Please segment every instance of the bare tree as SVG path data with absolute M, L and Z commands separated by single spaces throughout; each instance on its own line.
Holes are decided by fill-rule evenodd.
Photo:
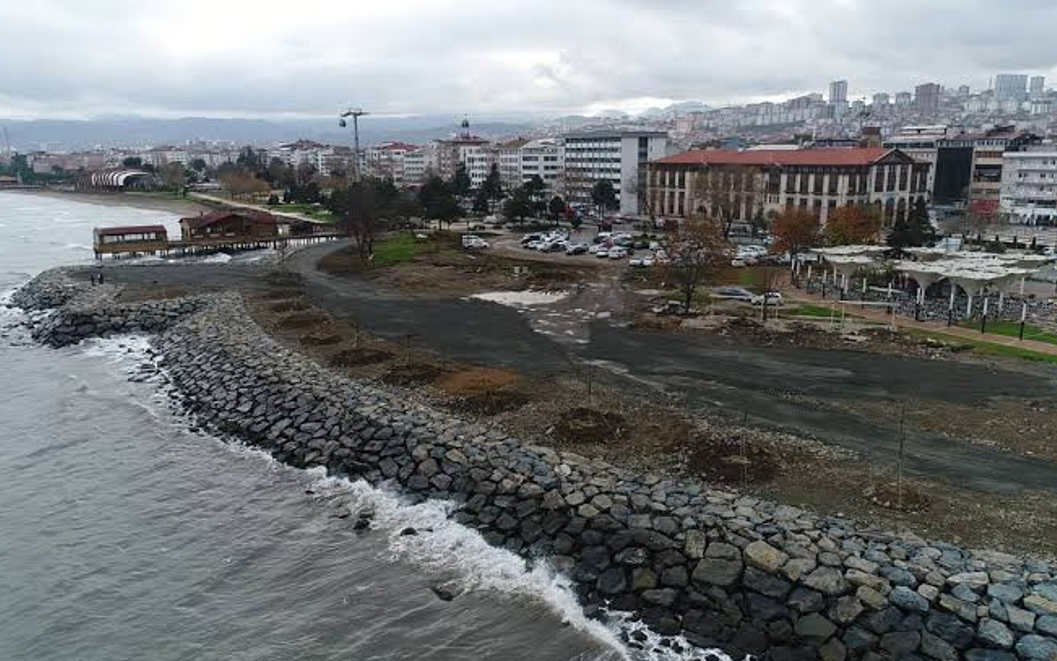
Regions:
M 734 222 L 739 219 L 750 220 L 758 203 L 757 169 L 739 165 L 710 166 L 696 174 L 693 187 L 694 204 L 703 205 L 703 211 L 720 224 L 723 237 L 729 239 Z
M 729 265 L 732 257 L 732 251 L 719 226 L 714 220 L 706 218 L 683 221 L 675 230 L 669 233 L 663 243 L 669 261 L 666 267 L 670 279 L 677 283 L 682 299 L 684 312 L 689 313 L 697 286 L 713 281 L 718 273 Z
M 335 191 L 332 203 L 335 208 L 340 210 L 340 226 L 352 239 L 361 261 L 366 262 L 372 257 L 375 239 L 380 230 L 379 207 L 375 187 L 371 181 L 353 183 L 345 190 Z

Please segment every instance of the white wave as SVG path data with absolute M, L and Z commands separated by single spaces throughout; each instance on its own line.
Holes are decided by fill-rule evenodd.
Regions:
M 93 247 L 89 245 L 74 243 L 68 243 L 61 246 L 64 250 L 91 251 L 93 250 Z
M 570 626 L 592 638 L 611 651 L 591 657 L 592 661 L 692 661 L 711 657 L 724 661 L 731 659 L 720 651 L 695 649 L 683 637 L 662 637 L 625 614 L 609 613 L 606 623 L 587 618 L 575 595 L 572 581 L 544 562 L 532 563 L 509 551 L 489 545 L 480 534 L 449 519 L 456 503 L 436 500 L 413 504 L 397 493 L 348 479 L 328 476 L 324 468 L 318 467 L 303 471 L 311 478 L 313 489 L 329 498 L 344 500 L 351 511 L 373 511 L 372 529 L 386 535 L 390 560 L 403 562 L 446 578 L 445 587 L 456 588 L 458 592 L 477 591 L 501 598 L 530 598 L 544 604 Z M 101 357 L 130 376 L 145 368 L 157 369 L 158 358 L 150 349 L 149 338 L 140 334 L 88 340 L 79 346 L 88 356 Z M 172 406 L 171 387 L 163 370 L 142 403 L 160 423 L 188 432 L 192 417 Z M 277 461 L 269 452 L 234 440 L 196 431 L 198 437 L 210 439 L 237 455 L 265 464 L 269 470 L 297 470 Z M 416 535 L 401 535 L 406 528 L 415 528 Z

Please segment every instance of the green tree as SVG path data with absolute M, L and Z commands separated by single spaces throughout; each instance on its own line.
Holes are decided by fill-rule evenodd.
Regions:
M 501 201 L 505 196 L 502 185 L 501 176 L 497 164 L 493 163 L 488 175 L 483 183 L 481 188 L 490 204 Z
M 491 207 L 485 188 L 481 187 L 477 191 L 474 197 L 472 209 L 473 213 L 479 216 L 484 216 L 490 213 Z
M 452 180 L 450 184 L 451 191 L 456 197 L 461 198 L 468 196 L 472 187 L 472 183 L 466 169 L 465 163 L 458 163 Z
M 927 207 L 923 199 L 919 199 L 910 212 L 905 218 L 897 218 L 888 237 L 887 245 L 896 250 L 900 250 L 910 247 L 932 246 L 937 239 L 937 235 L 929 217 Z
M 559 196 L 553 196 L 548 204 L 548 210 L 552 219 L 556 222 L 560 221 L 562 215 L 566 212 L 567 206 L 563 198 Z
M 524 218 L 532 213 L 533 209 L 532 199 L 524 186 L 520 186 L 514 190 L 511 196 L 507 198 L 503 205 L 503 214 L 509 219 L 516 219 L 518 223 L 523 222 Z
M 459 216 L 459 206 L 452 185 L 435 175 L 428 178 L 419 191 L 418 200 L 420 206 L 425 217 L 429 219 L 450 223 Z
M 250 171 L 255 173 L 263 167 L 262 156 L 256 151 L 252 147 L 246 146 L 240 152 L 236 160 L 236 164 L 245 168 Z
M 195 158 L 190 161 L 189 165 L 192 170 L 197 173 L 200 174 L 204 173 L 207 169 L 207 164 L 204 159 L 199 157 L 200 158 Z
M 617 198 L 616 191 L 611 181 L 607 179 L 602 179 L 595 183 L 591 191 L 591 198 L 593 203 L 601 212 L 612 211 L 619 208 L 619 202 Z

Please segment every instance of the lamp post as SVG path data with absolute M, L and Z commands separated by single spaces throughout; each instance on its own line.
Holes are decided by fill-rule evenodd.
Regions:
M 351 116 L 353 118 L 354 138 L 354 161 L 353 165 L 354 181 L 359 182 L 361 177 L 360 166 L 360 151 L 358 129 L 358 121 L 359 117 L 369 114 L 360 108 L 350 108 L 339 114 L 339 127 L 343 128 L 347 126 L 346 118 Z

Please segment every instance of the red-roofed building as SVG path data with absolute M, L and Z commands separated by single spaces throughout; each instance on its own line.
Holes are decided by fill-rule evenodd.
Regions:
M 737 151 L 704 150 L 687 152 L 650 162 L 648 179 L 648 198 L 652 215 L 664 218 L 689 218 L 695 215 L 726 216 L 729 212 L 735 221 L 747 222 L 761 214 L 765 217 L 788 208 L 798 207 L 815 213 L 823 224 L 836 208 L 849 204 L 874 204 L 881 207 L 888 225 L 907 214 L 917 199 L 927 199 L 928 164 L 918 162 L 900 150 L 877 147 L 862 148 L 817 148 L 786 150 L 773 149 Z
M 290 234 L 290 222 L 268 213 L 249 210 L 219 210 L 210 213 L 180 219 L 182 240 L 188 242 L 209 239 L 241 239 L 248 240 L 273 238 Z

